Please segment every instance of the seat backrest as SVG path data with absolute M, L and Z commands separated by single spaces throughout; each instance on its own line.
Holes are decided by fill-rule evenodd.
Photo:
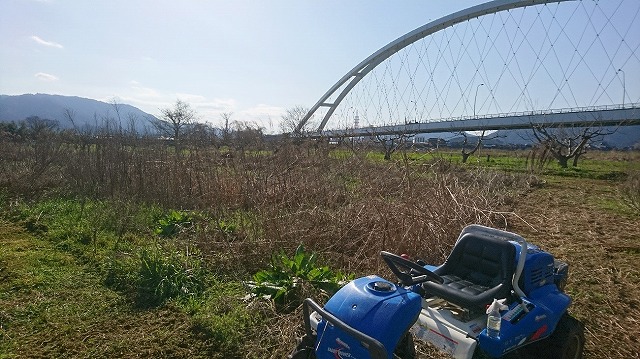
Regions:
M 493 287 L 501 283 L 510 284 L 515 267 L 515 247 L 507 241 L 473 234 L 470 233 L 465 235 L 458 241 L 441 269 L 443 273 L 452 274 L 470 281 L 476 284 L 488 287 Z

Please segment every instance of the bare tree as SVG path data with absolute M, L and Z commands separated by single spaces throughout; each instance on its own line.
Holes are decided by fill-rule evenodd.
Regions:
M 137 125 L 139 121 L 138 115 L 137 115 L 133 113 L 128 113 L 127 116 L 128 131 L 130 136 L 137 137 L 138 134 Z
M 122 105 L 119 103 L 118 102 L 116 98 L 114 98 L 109 102 L 112 107 L 113 107 L 116 114 L 117 120 L 117 127 L 120 131 L 122 127 L 121 109 Z
M 234 143 L 237 149 L 243 152 L 247 147 L 254 146 L 259 146 L 263 139 L 263 130 L 257 125 L 249 122 L 239 121 L 234 121 L 233 125 L 235 129 L 234 134 Z
M 209 145 L 215 145 L 216 139 L 215 129 L 210 124 L 204 123 L 196 123 L 192 125 L 187 133 L 189 139 L 189 143 L 197 148 L 203 148 Z
M 310 132 L 311 124 L 309 121 L 302 123 L 303 119 L 309 111 L 309 109 L 305 107 L 301 106 L 297 106 L 287 109 L 285 115 L 282 116 L 281 129 L 283 133 L 288 133 L 295 137 L 299 137 L 304 135 L 306 133 Z
M 384 153 L 384 160 L 390 160 L 393 153 L 397 150 L 405 147 L 408 142 L 413 136 L 402 133 L 403 134 L 387 135 L 382 135 L 374 134 L 374 141 L 382 146 Z
M 479 150 L 481 148 L 485 135 L 486 130 L 483 130 L 480 136 L 479 136 L 475 145 L 471 150 L 467 151 L 468 134 L 465 132 L 461 132 L 461 134 L 464 138 L 462 145 L 461 156 L 462 154 L 462 163 L 466 163 L 469 157 Z
M 616 130 L 608 130 L 603 127 L 586 127 L 581 129 L 575 128 L 550 128 L 543 125 L 533 125 L 533 134 L 538 142 L 557 160 L 559 165 L 563 168 L 567 168 L 569 160 L 573 160 L 572 166 L 576 167 L 580 156 L 586 153 L 587 145 L 599 138 L 614 133 Z
M 41 177 L 55 162 L 60 160 L 61 156 L 62 143 L 59 138 L 57 131 L 60 126 L 56 120 L 43 119 L 37 116 L 30 116 L 24 120 L 28 136 L 33 146 L 33 161 L 31 161 L 31 180 L 35 181 Z
M 221 117 L 224 122 L 222 130 L 222 144 L 227 146 L 230 144 L 232 137 L 231 139 L 232 130 L 230 126 L 231 126 L 231 118 L 233 114 L 232 112 L 225 112 L 220 114 Z
M 43 136 L 46 136 L 54 132 L 58 129 L 59 125 L 58 121 L 46 119 L 43 119 L 37 116 L 30 116 L 24 120 L 27 127 L 28 131 L 32 138 L 37 139 Z
M 69 121 L 73 128 L 77 131 L 79 130 L 78 125 L 76 122 L 76 112 L 74 109 L 68 108 L 64 108 L 63 111 L 63 117 L 68 121 Z
M 163 134 L 172 138 L 177 148 L 179 148 L 181 138 L 185 130 L 185 128 L 192 124 L 197 118 L 197 113 L 189 104 L 178 99 L 173 108 L 169 108 L 161 109 L 161 117 L 159 121 L 154 122 L 155 127 Z

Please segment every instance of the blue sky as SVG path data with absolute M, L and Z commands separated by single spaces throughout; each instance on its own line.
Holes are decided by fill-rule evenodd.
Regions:
M 221 123 L 220 113 L 233 112 L 232 120 L 255 122 L 269 132 L 278 132 L 280 118 L 286 109 L 298 106 L 310 107 L 343 75 L 366 57 L 393 40 L 433 20 L 480 3 L 485 0 L 314 0 L 122 0 L 100 1 L 70 0 L 0 0 L 0 94 L 45 93 L 78 96 L 130 104 L 155 115 L 180 99 L 189 103 L 198 111 L 201 120 L 216 125 Z M 584 86 L 574 85 L 572 92 L 595 88 L 596 99 L 586 105 L 616 103 L 609 99 L 620 97 L 623 82 L 617 69 L 624 66 L 629 103 L 640 99 L 640 58 L 637 53 L 638 41 L 637 0 L 628 0 L 625 8 L 618 8 L 616 16 L 633 16 L 634 26 L 623 26 L 629 46 L 612 45 L 618 57 L 602 56 L 588 50 L 601 66 L 595 74 L 574 72 L 573 81 L 584 75 L 596 82 Z M 483 88 L 478 107 L 483 110 L 488 107 L 484 99 L 493 95 Z M 601 2 L 603 8 L 617 8 L 617 1 Z M 477 84 L 471 80 L 467 87 L 470 95 Z M 469 103 L 460 110 L 468 112 Z M 500 83 L 503 89 L 513 85 Z M 549 92 L 545 84 L 539 90 Z
M 233 112 L 233 119 L 255 121 L 267 128 L 275 126 L 285 109 L 298 105 L 309 107 L 336 81 L 361 60 L 392 40 L 432 20 L 482 2 L 466 0 L 410 0 L 399 2 L 376 0 L 268 0 L 184 0 L 180 1 L 150 0 L 77 1 L 69 0 L 1 0 L 0 5 L 0 94 L 45 93 L 79 96 L 103 100 L 117 99 L 156 114 L 179 98 L 192 104 L 204 121 L 218 123 L 220 112 Z

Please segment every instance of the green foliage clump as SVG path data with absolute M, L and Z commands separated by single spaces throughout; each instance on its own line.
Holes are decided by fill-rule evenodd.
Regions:
M 143 306 L 160 304 L 171 298 L 198 295 L 205 289 L 205 272 L 199 259 L 190 254 L 185 254 L 175 251 L 162 251 L 156 248 L 150 249 L 144 249 L 140 250 L 139 257 L 138 286 L 138 303 Z
M 175 303 L 193 318 L 195 331 L 203 334 L 210 339 L 212 343 L 220 353 L 242 353 L 245 346 L 251 344 L 247 337 L 265 318 L 264 314 L 259 307 L 248 305 L 244 299 L 246 295 L 245 289 L 240 282 L 225 282 L 212 279 L 208 287 L 200 296 L 192 297 Z
M 217 226 L 220 231 L 226 235 L 232 235 L 236 233 L 238 229 L 238 228 L 237 224 L 231 221 L 220 220 L 217 222 Z
M 172 210 L 167 214 L 157 220 L 157 226 L 154 233 L 162 237 L 173 237 L 178 234 L 185 229 L 191 227 L 193 224 L 193 216 L 189 212 Z
M 161 305 L 170 299 L 186 299 L 200 295 L 207 287 L 207 273 L 199 257 L 192 253 L 184 253 L 180 251 L 157 247 L 140 247 L 135 255 L 121 258 L 112 258 L 105 264 L 105 284 L 114 289 L 121 291 L 134 297 L 136 305 L 140 307 L 152 307 Z
M 273 256 L 269 268 L 258 272 L 253 276 L 252 291 L 255 295 L 271 299 L 279 306 L 296 306 L 309 294 L 315 290 L 329 296 L 336 292 L 350 277 L 340 272 L 335 272 L 326 266 L 316 265 L 317 257 L 315 253 L 307 253 L 301 244 L 291 259 L 282 252 Z

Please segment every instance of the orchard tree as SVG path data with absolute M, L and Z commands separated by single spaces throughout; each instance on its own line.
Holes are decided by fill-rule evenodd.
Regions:
M 160 120 L 154 122 L 156 129 L 166 136 L 172 138 L 176 146 L 176 149 L 179 149 L 181 139 L 186 130 L 186 128 L 193 124 L 198 117 L 196 112 L 189 104 L 178 99 L 173 107 L 174 108 L 167 108 L 161 109 L 161 115 Z
M 467 150 L 468 136 L 469 135 L 465 132 L 461 132 L 461 134 L 464 138 L 462 145 L 461 156 L 462 154 L 462 163 L 466 163 L 467 162 L 469 157 L 479 150 L 482 146 L 483 141 L 485 136 L 485 130 L 483 130 L 481 134 L 477 139 L 477 141 L 473 148 L 471 150 Z
M 380 135 L 376 134 L 372 137 L 374 142 L 378 143 L 382 147 L 384 154 L 384 160 L 390 160 L 392 155 L 396 150 L 404 148 L 411 141 L 412 135 L 402 134 L 388 135 Z
M 576 168 L 580 156 L 584 154 L 589 144 L 606 135 L 612 134 L 616 130 L 609 130 L 603 127 L 567 128 L 550 128 L 543 125 L 535 125 L 533 128 L 533 134 L 540 145 L 544 146 L 547 151 L 557 160 L 560 167 L 567 168 L 570 160 L 572 160 L 572 165 Z
M 296 106 L 286 110 L 286 113 L 282 116 L 281 129 L 283 133 L 288 133 L 295 137 L 299 137 L 310 131 L 312 125 L 310 121 L 303 123 L 303 120 L 309 111 L 309 109 L 305 107 L 301 106 Z

